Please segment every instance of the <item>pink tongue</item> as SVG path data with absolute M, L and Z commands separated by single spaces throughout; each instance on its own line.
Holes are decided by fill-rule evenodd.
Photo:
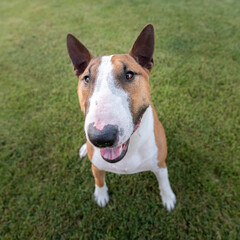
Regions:
M 120 156 L 122 152 L 122 146 L 117 146 L 119 147 L 111 148 L 104 148 L 100 150 L 102 157 L 104 157 L 104 158 L 109 160 L 113 160 Z

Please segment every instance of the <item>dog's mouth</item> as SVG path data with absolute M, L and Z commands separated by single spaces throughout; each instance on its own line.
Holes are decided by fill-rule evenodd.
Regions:
M 115 163 L 123 159 L 126 154 L 127 153 L 130 140 L 130 137 L 128 140 L 121 145 L 116 147 L 110 148 L 104 148 L 100 149 L 100 153 L 103 159 L 108 162 L 111 163 Z M 141 121 L 141 117 L 135 126 L 135 127 L 132 134 L 137 130 L 140 125 Z
M 106 161 L 110 163 L 115 163 L 121 160 L 125 156 L 127 152 L 130 139 L 130 137 L 127 141 L 120 146 L 119 146 L 112 148 L 102 148 L 100 151 L 102 158 Z

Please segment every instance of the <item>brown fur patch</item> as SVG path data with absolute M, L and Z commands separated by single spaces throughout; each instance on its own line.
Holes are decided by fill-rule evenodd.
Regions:
M 93 58 L 90 62 L 88 66 L 83 73 L 79 76 L 78 89 L 78 94 L 80 106 L 82 111 L 85 117 L 87 111 L 88 105 L 88 100 L 93 92 L 96 80 L 98 71 L 98 67 L 101 61 L 101 57 L 97 57 L 99 58 Z M 89 83 L 87 85 L 85 84 L 83 78 L 87 75 L 91 76 L 90 77 Z M 90 73 L 89 71 L 90 69 Z
M 128 54 L 121 54 L 119 55 L 115 55 L 112 57 L 112 61 L 114 68 L 114 75 L 116 80 L 116 84 L 122 88 L 128 93 L 130 98 L 131 110 L 133 118 L 133 122 L 136 124 L 137 120 L 143 109 L 150 105 L 150 94 L 149 75 L 149 71 L 143 68 Z M 126 71 L 131 71 L 136 73 L 133 80 L 127 80 L 125 77 L 124 66 L 126 67 Z
M 103 187 L 104 185 L 104 183 L 105 171 L 101 170 L 99 170 L 96 166 L 92 164 L 92 169 L 93 175 L 95 179 L 95 184 L 99 187 Z
M 86 141 L 87 147 L 87 151 L 88 157 L 91 162 L 92 159 L 92 155 L 93 157 L 94 150 L 93 146 L 88 142 L 90 141 Z
M 158 161 L 158 166 L 161 168 L 166 168 L 166 162 L 165 162 L 167 155 L 167 145 L 165 133 L 164 129 L 161 123 L 158 119 L 156 112 L 152 104 L 151 105 L 153 111 L 154 123 L 154 134 L 156 143 L 158 150 L 158 157 L 157 155 Z

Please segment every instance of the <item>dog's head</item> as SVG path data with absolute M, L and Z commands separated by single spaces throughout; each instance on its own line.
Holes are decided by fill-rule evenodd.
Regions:
M 85 127 L 86 136 L 89 142 L 96 147 L 100 148 L 101 156 L 107 161 L 113 163 L 121 160 L 125 155 L 127 151 L 130 138 L 139 125 L 143 114 L 150 104 L 150 97 L 149 74 L 153 66 L 154 38 L 154 31 L 153 26 L 149 23 L 142 31 L 134 43 L 128 54 L 123 54 L 98 57 L 94 57 L 84 45 L 71 34 L 67 34 L 67 46 L 68 52 L 74 67 L 74 74 L 79 78 L 78 89 L 78 93 L 81 109 L 85 117 Z

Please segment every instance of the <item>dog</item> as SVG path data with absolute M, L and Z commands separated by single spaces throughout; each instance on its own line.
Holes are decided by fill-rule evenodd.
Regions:
M 109 200 L 108 189 L 105 180 L 105 171 L 121 174 L 132 174 L 144 171 L 151 171 L 155 174 L 158 181 L 161 196 L 163 204 L 168 211 L 173 210 L 176 202 L 176 198 L 171 188 L 168 176 L 167 166 L 165 161 L 167 154 L 167 146 L 164 128 L 158 119 L 155 109 L 150 100 L 150 94 L 149 75 L 154 63 L 153 59 L 154 47 L 154 30 L 153 25 L 147 24 L 143 29 L 132 46 L 128 54 L 120 54 L 98 57 L 94 57 L 90 52 L 79 40 L 69 33 L 67 36 L 67 49 L 74 68 L 74 73 L 78 78 L 78 95 L 81 109 L 85 118 L 84 128 L 87 142 L 79 149 L 80 159 L 87 155 L 92 164 L 92 170 L 95 181 L 95 189 L 94 194 L 95 200 L 100 207 L 105 207 Z

